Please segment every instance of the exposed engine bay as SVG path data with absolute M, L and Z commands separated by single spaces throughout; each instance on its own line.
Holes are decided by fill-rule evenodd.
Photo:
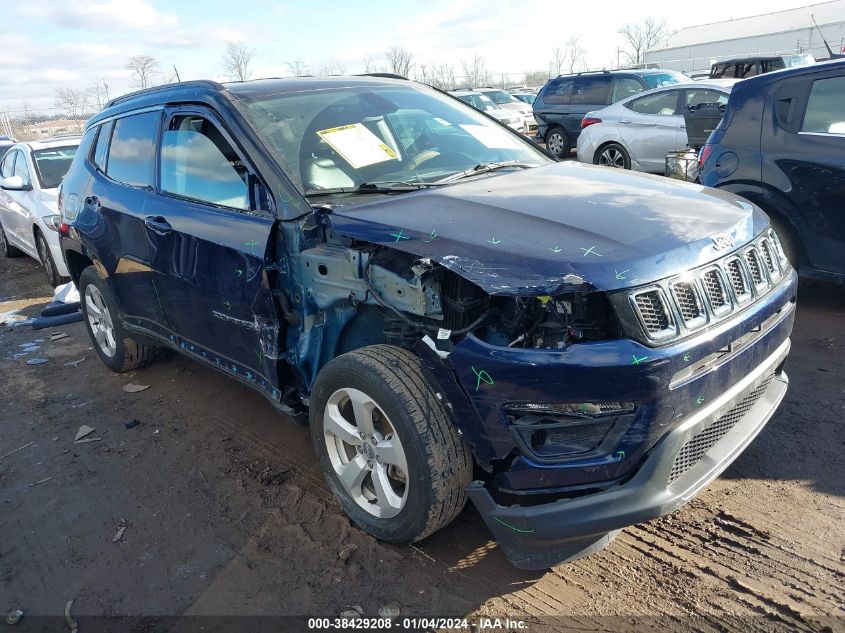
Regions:
M 321 310 L 330 310 L 342 305 L 373 306 L 380 317 L 385 342 L 407 347 L 426 335 L 446 346 L 459 342 L 468 332 L 491 345 L 519 348 L 563 349 L 574 343 L 611 339 L 619 336 L 619 326 L 605 293 L 592 291 L 587 284 L 555 296 L 494 296 L 440 264 L 389 248 L 372 245 L 345 246 L 334 244 L 323 244 L 302 253 L 308 298 Z M 374 319 L 372 310 L 368 310 L 367 328 L 378 327 L 378 318 Z

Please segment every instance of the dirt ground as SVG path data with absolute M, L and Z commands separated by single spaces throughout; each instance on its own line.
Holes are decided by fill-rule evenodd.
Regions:
M 70 336 L 51 343 L 50 332 L 23 327 L 0 327 L 0 607 L 24 609 L 19 631 L 42 616 L 62 616 L 68 600 L 83 632 L 95 616 L 150 616 L 142 630 L 171 630 L 179 621 L 167 615 L 238 616 L 223 628 L 243 630 L 244 616 L 301 614 L 332 617 L 355 605 L 372 617 L 385 605 L 397 605 L 402 616 L 423 615 L 517 618 L 530 630 L 845 630 L 845 290 L 838 286 L 802 285 L 792 353 L 787 368 L 792 383 L 783 406 L 751 447 L 697 499 L 673 515 L 625 530 L 605 552 L 546 572 L 520 572 L 508 564 L 471 506 L 452 525 L 413 548 L 383 545 L 351 525 L 327 491 L 315 463 L 306 430 L 281 417 L 259 394 L 177 354 L 162 353 L 151 366 L 128 375 L 113 375 L 97 360 L 81 322 L 55 329 Z M 51 293 L 41 269 L 29 258 L 0 261 L 0 310 L 36 314 Z M 82 423 L 94 427 L 96 441 L 74 445 L 73 438 Z M 35 341 L 41 349 L 15 359 L 23 344 Z M 150 386 L 137 394 L 123 391 L 127 382 Z M 305 626 L 279 619 L 275 631 Z M 63 618 L 53 620 L 49 630 L 68 630 Z M 33 356 L 49 359 L 45 365 L 26 365 Z

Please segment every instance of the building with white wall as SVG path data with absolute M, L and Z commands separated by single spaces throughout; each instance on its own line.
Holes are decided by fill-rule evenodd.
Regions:
M 834 53 L 845 52 L 845 0 L 835 0 L 807 6 L 766 14 L 684 28 L 671 35 L 663 47 L 645 51 L 645 64 L 691 73 L 708 71 L 713 63 L 737 57 L 793 54 L 800 53 L 811 54 L 817 59 L 827 59 L 829 55 L 819 31 L 823 34 Z M 818 25 L 818 30 L 813 24 L 813 17 Z

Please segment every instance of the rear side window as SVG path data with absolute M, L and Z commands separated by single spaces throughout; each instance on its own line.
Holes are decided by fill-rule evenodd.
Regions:
M 545 91 L 543 92 L 542 101 L 548 104 L 569 104 L 573 83 L 573 79 L 556 79 L 550 81 Z
M 96 145 L 94 149 L 94 153 L 92 158 L 93 162 L 101 171 L 105 172 L 106 166 L 107 151 L 113 125 L 112 120 L 99 127 L 97 136 Z
M 156 143 L 160 112 L 147 112 L 118 119 L 115 123 L 107 159 L 107 175 L 118 182 L 139 187 L 153 186 Z
M 600 105 L 609 103 L 611 81 L 609 77 L 590 77 L 588 78 L 580 78 L 576 80 L 573 86 L 570 102 L 573 105 L 581 104 L 588 105 L 598 104 Z
M 670 90 L 668 91 L 645 96 L 634 100 L 625 105 L 630 109 L 638 113 L 655 115 L 674 115 L 676 110 L 678 94 L 678 90 Z
M 239 156 L 216 126 L 208 120 L 198 116 L 189 115 L 174 118 L 163 135 L 161 154 L 161 190 L 183 197 L 241 210 L 249 210 L 248 171 Z
M 845 98 L 845 76 L 815 80 L 812 85 L 801 131 L 803 132 L 845 135 L 845 109 L 841 106 Z

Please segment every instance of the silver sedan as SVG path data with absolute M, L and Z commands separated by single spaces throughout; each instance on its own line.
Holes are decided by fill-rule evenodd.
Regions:
M 582 122 L 582 130 L 577 142 L 577 159 L 582 162 L 655 173 L 663 173 L 666 155 L 671 151 L 685 148 L 688 142 L 683 113 L 701 103 L 711 103 L 726 104 L 734 81 L 728 80 L 719 80 L 677 84 L 648 91 L 613 104 L 603 109 L 587 113 Z

